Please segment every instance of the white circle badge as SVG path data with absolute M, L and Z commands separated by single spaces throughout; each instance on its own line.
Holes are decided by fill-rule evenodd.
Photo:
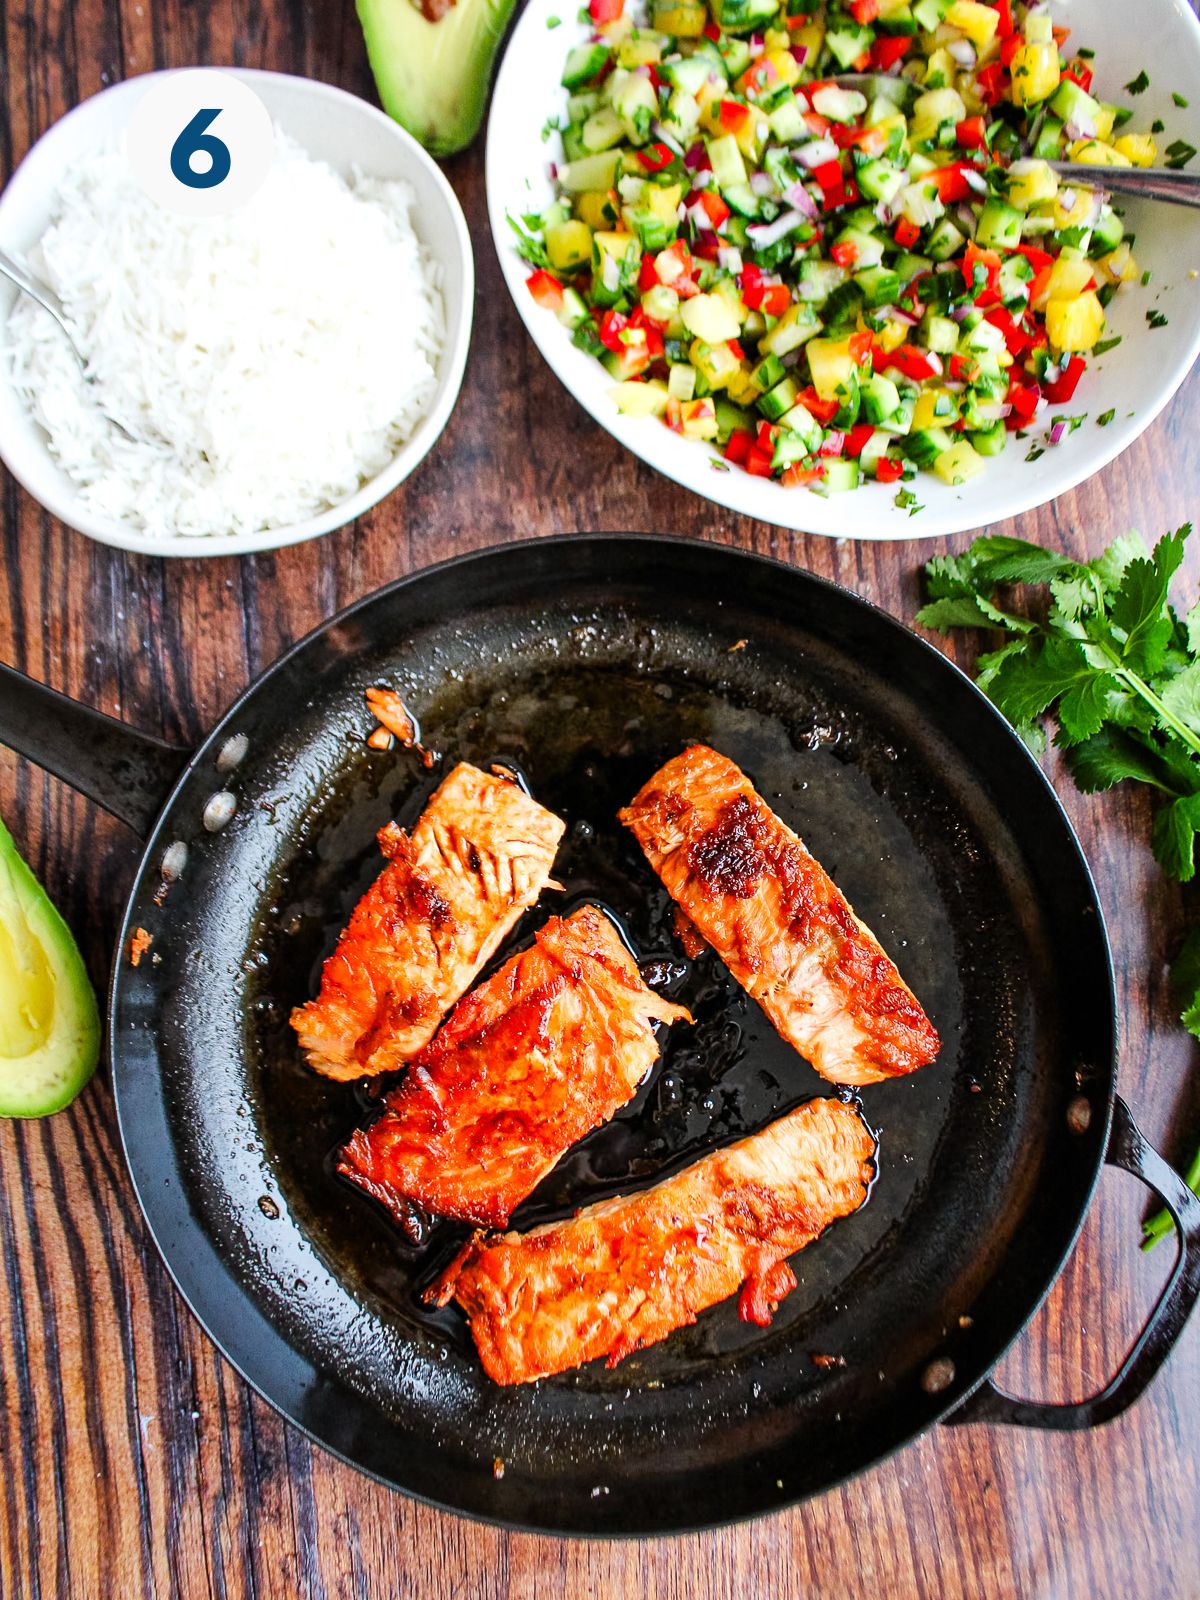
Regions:
M 125 151 L 135 176 L 153 200 L 165 208 L 190 217 L 208 217 L 229 213 L 248 202 L 266 179 L 274 158 L 275 142 L 271 117 L 262 101 L 244 82 L 219 70 L 200 68 L 173 72 L 150 88 L 136 105 L 125 133 Z

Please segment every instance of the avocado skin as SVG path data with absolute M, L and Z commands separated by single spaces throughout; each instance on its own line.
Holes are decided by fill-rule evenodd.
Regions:
M 368 54 L 383 108 L 435 156 L 450 156 L 469 145 L 479 130 L 498 50 L 517 0 L 458 0 L 438 22 L 430 22 L 411 0 L 357 0 L 357 9 L 365 37 Z
M 101 1030 L 95 994 L 72 934 L 16 848 L 15 842 L 0 818 L 0 921 L 13 931 L 19 923 L 38 944 L 53 975 L 55 995 L 53 1023 L 48 1037 L 31 1055 L 20 1058 L 0 1057 L 0 1117 L 30 1118 L 44 1116 L 65 1108 L 93 1076 L 99 1056 Z

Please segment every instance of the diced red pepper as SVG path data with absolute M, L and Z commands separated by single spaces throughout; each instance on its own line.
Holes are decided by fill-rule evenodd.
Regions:
M 967 148 L 982 149 L 986 148 L 986 120 L 981 114 L 959 121 L 956 126 L 956 137 L 959 145 Z
M 1052 265 L 1054 257 L 1045 251 L 1031 245 L 1023 244 L 1016 247 L 1014 253 L 1024 256 L 1028 261 L 1036 274 Z
M 966 176 L 968 172 L 977 173 L 981 169 L 972 162 L 953 162 L 934 169 L 926 175 L 926 179 L 933 184 L 943 204 L 955 203 L 970 198 L 973 192 Z
M 890 352 L 876 351 L 876 361 L 881 368 L 895 367 L 906 377 L 915 382 L 920 382 L 939 375 L 939 368 L 927 353 L 907 344 L 903 344 Z
M 832 189 L 840 189 L 843 185 L 844 176 L 840 162 L 836 160 L 831 160 L 817 166 L 813 171 L 812 175 L 821 189 L 825 191 Z
M 724 450 L 724 457 L 735 465 L 744 465 L 748 454 L 754 443 L 754 436 L 748 429 L 734 429 L 730 435 Z
M 697 202 L 705 214 L 714 230 L 719 230 L 729 218 L 731 214 L 730 209 L 716 190 L 710 187 L 700 191 Z
M 776 425 L 762 419 L 757 423 L 755 446 L 761 450 L 773 452 L 776 436 L 780 430 Z
M 878 482 L 885 483 L 892 483 L 897 481 L 902 477 L 904 468 L 902 461 L 885 456 L 878 457 L 875 463 L 875 475 Z
M 920 234 L 920 229 L 906 218 L 902 218 L 897 222 L 894 232 L 894 238 L 897 244 L 903 249 L 908 250 L 917 242 Z
M 846 457 L 858 459 L 862 452 L 875 430 L 873 425 L 869 423 L 854 425 L 845 435 L 844 453 Z
M 1027 426 L 1035 414 L 1040 394 L 1039 387 L 1035 384 L 1025 385 L 1012 377 L 1006 396 L 1006 401 L 1012 409 L 1006 420 L 1006 426 L 1011 431 Z
M 682 418 L 681 403 L 672 396 L 668 401 L 663 416 L 663 422 L 671 430 L 682 434 Z
M 993 0 L 993 5 L 998 14 L 997 34 L 1002 40 L 1011 36 L 1014 30 L 1014 26 L 1012 14 L 1011 0 Z
M 1007 349 L 1017 359 L 1030 344 L 1029 335 L 1018 325 L 1009 312 L 1001 306 L 990 309 L 985 312 L 985 320 L 1000 329 L 1004 336 Z
M 606 348 L 615 353 L 621 353 L 624 348 L 620 335 L 629 325 L 629 317 L 617 311 L 610 309 L 603 311 L 598 324 L 598 334 L 601 342 Z
M 1029 294 L 1030 304 L 1039 299 L 1048 286 L 1053 266 L 1047 266 L 1036 272 L 1029 285 Z
M 798 462 L 787 468 L 782 475 L 781 482 L 785 487 L 798 487 L 807 485 L 825 476 L 825 467 L 820 464 L 809 467 L 803 467 Z
M 867 366 L 871 364 L 874 346 L 872 334 L 868 331 L 864 330 L 850 334 L 848 341 L 849 352 L 853 363 L 857 366 Z
M 1001 42 L 1000 62 L 1003 68 L 1009 69 L 1018 50 L 1025 46 L 1025 40 L 1023 35 L 1015 32 Z
M 870 50 L 870 62 L 878 71 L 886 71 L 904 57 L 912 42 L 911 38 L 905 34 L 890 37 L 882 36 L 876 38 Z
M 527 287 L 539 306 L 557 313 L 562 310 L 564 299 L 563 285 L 556 277 L 547 271 L 540 269 L 532 273 L 527 280 Z
M 969 384 L 975 381 L 979 373 L 979 366 L 977 361 L 970 357 L 962 354 L 955 353 L 950 356 L 949 363 L 949 373 L 952 380 Z
M 731 339 L 727 341 L 728 347 L 739 362 L 745 361 L 746 357 L 745 352 L 739 340 L 735 339 Z
M 859 252 L 857 245 L 850 241 L 841 241 L 831 246 L 830 255 L 833 261 L 840 267 L 847 269 L 852 268 L 857 261 Z
M 644 147 L 637 152 L 639 162 L 647 170 L 651 172 L 657 172 L 670 165 L 675 158 L 675 153 L 663 142 L 654 142 Z
M 855 148 L 870 156 L 878 156 L 882 154 L 887 144 L 887 136 L 880 127 L 854 127 L 843 125 L 834 125 L 831 131 L 831 136 L 839 149 Z
M 695 255 L 705 260 L 714 261 L 718 259 L 721 246 L 721 240 L 717 234 L 710 232 L 702 232 L 697 235 L 692 247 Z M 692 293 L 697 292 L 693 287 Z
M 879 0 L 850 0 L 849 9 L 856 22 L 863 26 L 869 25 L 877 19 L 880 9 Z
M 721 30 L 718 24 L 710 18 L 703 30 L 703 35 L 711 41 L 719 44 L 722 36 Z
M 721 99 L 718 110 L 718 116 L 721 126 L 729 133 L 736 135 L 748 126 L 754 114 L 749 106 L 735 100 Z
M 745 469 L 750 475 L 769 478 L 772 474 L 773 448 L 765 449 L 756 444 L 750 447 L 743 465 Z
M 1063 71 L 1062 76 L 1076 83 L 1078 87 L 1086 92 L 1090 91 L 1093 80 L 1093 71 L 1083 62 L 1077 59 L 1071 62 Z
M 999 252 L 981 249 L 971 240 L 966 247 L 961 267 L 967 291 L 978 305 L 982 307 L 999 303 L 1001 298 L 999 290 L 999 277 L 1002 261 Z M 984 281 L 981 286 L 978 282 L 978 270 L 981 266 L 984 270 Z
M 977 89 L 981 99 L 989 106 L 995 105 L 1003 96 L 1008 75 L 1006 69 L 998 62 L 993 62 L 976 73 Z
M 1056 25 L 1052 27 L 1052 36 L 1055 43 L 1061 47 L 1070 36 L 1071 32 L 1069 28 Z
M 820 423 L 829 424 L 840 408 L 840 403 L 837 399 L 823 400 L 813 387 L 809 386 L 797 395 L 798 402 Z
M 786 312 L 791 302 L 791 295 L 785 284 L 763 286 L 759 307 L 767 316 L 780 317 Z
M 659 279 L 652 254 L 644 253 L 642 257 L 638 280 L 638 289 L 641 294 L 658 285 Z
M 1072 355 L 1057 381 L 1045 388 L 1046 398 L 1053 404 L 1064 404 L 1072 400 L 1081 377 L 1086 369 L 1086 362 L 1081 355 Z
M 623 13 L 624 0 L 589 0 L 589 13 L 593 24 L 599 27 L 617 20 Z
M 816 138 L 823 138 L 828 134 L 832 125 L 828 119 L 816 112 L 811 110 L 803 113 L 803 120 L 809 133 Z M 810 93 L 812 86 L 807 86 Z

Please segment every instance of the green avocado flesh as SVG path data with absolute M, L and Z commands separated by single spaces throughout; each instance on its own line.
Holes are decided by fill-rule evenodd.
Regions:
M 497 52 L 516 0 L 457 0 L 437 22 L 430 22 L 411 0 L 357 0 L 357 7 L 383 108 L 437 157 L 461 151 L 472 141 L 480 125 Z
M 92 1076 L 99 1054 L 100 1026 L 94 991 L 71 933 L 22 858 L 4 824 L 0 820 L 0 1117 L 38 1117 L 66 1107 Z

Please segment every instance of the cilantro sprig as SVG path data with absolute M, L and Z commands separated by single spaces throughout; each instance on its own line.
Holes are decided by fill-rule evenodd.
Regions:
M 964 555 L 933 558 L 925 568 L 928 600 L 917 620 L 933 630 L 972 626 L 1001 633 L 1000 645 L 978 659 L 978 683 L 1034 752 L 1044 749 L 1047 719 L 1055 723 L 1054 738 L 1082 792 L 1103 791 L 1126 779 L 1145 784 L 1158 798 L 1150 834 L 1153 853 L 1165 873 L 1184 884 L 1197 877 L 1200 824 L 1200 600 L 1181 618 L 1168 599 L 1168 588 L 1182 561 L 1190 524 L 1161 539 L 1150 553 L 1138 535 L 1120 537 L 1098 558 L 1085 564 L 1018 538 L 999 536 L 977 538 Z M 1184 1004 L 1182 1024 L 1200 1039 L 1200 930 L 1191 932 L 1171 972 Z M 1044 586 L 1049 592 L 1044 610 L 1014 609 L 1009 594 L 1018 585 Z M 1144 1224 L 1143 1247 L 1150 1248 L 1173 1229 L 1165 1210 Z M 1200 1193 L 1200 1151 L 1186 1176 L 1191 1187 Z

